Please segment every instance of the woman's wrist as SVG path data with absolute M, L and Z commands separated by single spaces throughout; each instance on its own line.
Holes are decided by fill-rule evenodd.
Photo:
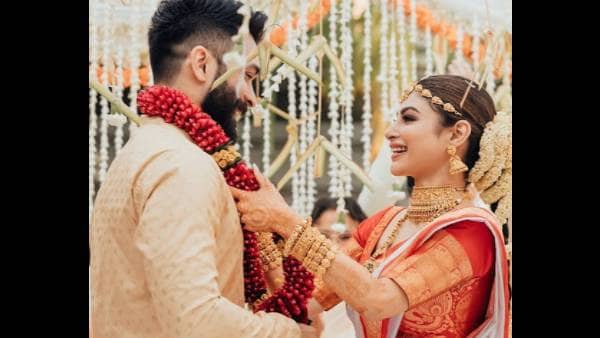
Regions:
M 279 223 L 278 221 L 273 230 L 282 237 L 286 240 L 289 238 L 294 231 L 295 227 L 299 224 L 303 224 L 305 220 L 294 212 L 292 211 L 281 217 Z

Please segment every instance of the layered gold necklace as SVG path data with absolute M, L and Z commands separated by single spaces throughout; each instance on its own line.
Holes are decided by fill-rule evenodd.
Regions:
M 459 188 L 449 185 L 444 186 L 432 187 L 414 187 L 411 196 L 411 201 L 408 210 L 408 219 L 417 224 L 431 221 L 444 213 L 453 209 L 459 204 L 460 204 L 464 196 L 465 188 Z
M 443 214 L 455 208 L 463 199 L 465 188 L 460 188 L 449 186 L 429 187 L 415 187 L 412 192 L 411 197 L 411 203 L 406 213 L 395 223 L 394 227 L 385 241 L 369 258 L 363 265 L 371 272 L 379 265 L 376 261 L 376 258 L 387 251 L 390 246 L 394 243 L 399 233 L 399 229 L 407 219 L 417 224 L 431 221 Z

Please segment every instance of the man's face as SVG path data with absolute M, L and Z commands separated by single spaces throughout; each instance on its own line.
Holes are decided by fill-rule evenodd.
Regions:
M 257 100 L 254 88 L 254 84 L 260 69 L 256 58 L 246 64 L 242 72 L 236 74 L 208 94 L 202 104 L 203 110 L 212 116 L 215 121 L 219 123 L 227 135 L 233 140 L 237 140 L 237 129 L 236 120 L 250 108 L 257 104 Z M 245 38 L 244 43 L 245 54 L 250 53 L 257 46 L 252 37 L 249 33 Z M 227 67 L 220 59 L 217 74 L 215 80 L 227 71 Z M 247 56 L 243 55 L 245 61 Z

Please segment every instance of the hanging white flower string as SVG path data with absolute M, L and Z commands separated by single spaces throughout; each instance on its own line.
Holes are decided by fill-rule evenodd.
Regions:
M 380 21 L 380 34 L 379 57 L 380 66 L 379 73 L 376 79 L 380 84 L 380 104 L 385 122 L 390 120 L 389 102 L 388 75 L 388 58 L 389 56 L 387 44 L 388 44 L 387 37 L 389 29 L 388 24 L 387 0 L 380 0 L 380 12 L 381 16 Z
M 317 121 L 317 112 L 318 110 L 319 122 L 318 120 L 319 128 L 318 132 L 320 136 L 320 126 L 322 121 L 321 100 L 320 102 L 322 86 L 319 86 L 314 80 L 309 80 L 308 85 L 308 110 L 309 118 L 306 125 L 307 129 L 307 138 L 312 143 L 315 139 L 317 135 L 316 125 Z M 309 157 L 307 161 L 306 176 L 307 174 L 307 198 L 306 203 L 308 212 L 312 212 L 313 206 L 315 205 L 317 193 L 316 184 L 316 154 Z M 318 73 L 322 80 L 322 60 L 313 55 L 309 60 L 308 68 L 313 71 Z M 323 36 L 323 27 L 322 16 L 320 12 L 319 22 L 319 34 Z
M 271 101 L 272 92 L 279 92 L 280 86 L 284 79 L 287 79 L 294 70 L 286 64 L 282 64 L 274 73 L 274 75 L 270 77 L 270 87 L 265 87 L 265 92 L 264 97 Z M 296 29 L 294 29 L 293 25 L 290 25 L 286 33 L 287 34 L 286 41 L 286 46 L 289 46 L 290 39 Z M 288 13 L 286 18 L 286 22 L 292 22 L 291 15 L 292 14 Z M 288 1 L 287 6 L 289 8 L 293 8 L 295 3 Z
M 123 145 L 124 140 L 123 127 L 126 122 L 127 122 L 127 118 L 122 113 L 114 112 L 110 115 L 113 120 L 108 122 L 116 128 L 115 133 L 114 141 L 115 149 L 115 157 L 119 152 Z M 123 95 L 123 85 L 124 81 L 123 76 L 123 64 L 124 60 L 123 53 L 124 48 L 120 45 L 116 47 L 116 78 L 117 80 L 115 90 L 114 92 L 116 97 L 122 99 Z
M 308 80 L 308 120 L 306 124 L 307 132 L 307 139 L 311 142 L 316 138 L 316 112 L 318 108 L 318 96 L 317 83 L 312 80 Z M 315 168 L 315 155 L 308 157 L 306 171 L 307 185 L 306 210 L 310 213 L 316 201 L 316 197 L 317 191 L 316 191 Z M 318 67 L 318 58 L 314 56 L 309 59 L 308 69 L 316 72 Z
M 371 107 L 371 74 L 372 70 L 371 59 L 371 28 L 372 24 L 370 7 L 371 7 L 370 3 L 367 3 L 364 15 L 364 57 L 363 80 L 363 99 L 362 132 L 361 141 L 363 144 L 363 168 L 365 172 L 369 172 L 370 168 L 371 136 L 372 132 L 371 123 L 372 116 Z
M 252 108 L 247 110 L 244 114 L 244 118 L 242 136 L 242 157 L 246 163 L 251 163 L 250 158 L 250 149 L 251 145 L 250 140 L 250 130 L 251 126 L 250 121 L 250 116 L 252 115 L 252 111 L 257 108 Z
M 136 2 L 131 3 L 131 23 L 129 26 L 129 38 L 130 48 L 126 48 L 129 63 L 130 75 L 129 108 L 134 112 L 137 112 L 137 93 L 140 88 L 139 68 L 141 63 L 140 57 L 142 46 L 142 36 L 139 34 L 141 21 L 141 16 L 140 9 Z M 129 137 L 131 137 L 137 126 L 129 120 Z
M 338 148 L 338 133 L 339 125 L 338 121 L 339 117 L 338 110 L 339 109 L 338 100 L 339 93 L 338 90 L 337 75 L 333 64 L 330 64 L 329 70 L 330 72 L 330 79 L 328 96 L 329 102 L 327 115 L 330 120 L 330 127 L 328 131 L 332 145 Z M 338 55 L 337 51 L 338 47 L 336 27 L 337 23 L 337 9 L 336 2 L 332 0 L 329 15 L 329 43 L 332 50 L 336 55 Z M 338 196 L 338 176 L 339 172 L 338 170 L 339 164 L 337 158 L 330 154 L 329 159 L 328 177 L 330 177 L 328 191 L 331 196 L 336 197 Z
M 406 90 L 409 84 L 409 73 L 407 64 L 408 60 L 407 52 L 406 39 L 406 23 L 405 12 L 403 4 L 400 2 L 396 8 L 395 12 L 396 18 L 396 30 L 399 37 L 400 55 L 399 53 L 400 69 L 400 75 L 401 91 Z M 391 116 L 387 119 L 390 120 Z M 397 96 L 397 93 L 393 94 Z
M 345 206 L 345 200 L 343 196 L 341 196 L 337 198 L 336 203 L 336 212 L 339 216 L 340 213 L 344 213 L 346 211 Z
M 417 21 L 416 4 L 416 0 L 410 0 L 410 20 L 411 18 L 410 27 L 410 32 L 411 54 L 411 81 L 415 81 L 418 79 L 417 74 L 416 41 L 417 43 Z
M 265 98 L 271 99 L 272 92 L 280 92 L 280 85 L 282 81 L 290 75 L 288 74 L 294 71 L 287 65 L 283 64 L 276 70 L 274 74 L 270 79 L 270 87 L 265 88 Z
M 344 112 L 344 120 L 342 121 L 341 132 L 343 142 L 341 150 L 350 160 L 352 157 L 353 119 L 352 113 L 353 103 L 353 77 L 352 56 L 353 52 L 352 43 L 352 29 L 351 25 L 352 7 L 352 0 L 342 0 L 340 27 L 341 43 L 341 60 L 345 75 L 344 87 L 342 93 L 342 101 Z M 349 197 L 352 191 L 352 177 L 349 168 L 345 166 L 341 166 L 341 177 L 344 184 L 344 196 Z
M 301 166 L 298 172 L 298 211 L 303 216 L 307 216 L 307 204 L 306 161 Z M 306 49 L 308 45 L 307 18 L 308 12 L 308 1 L 304 1 L 300 3 L 300 11 L 298 24 L 299 42 L 299 50 L 302 51 Z M 299 83 L 298 83 L 300 92 L 299 103 L 300 117 L 301 121 L 306 121 L 308 117 L 308 104 L 307 77 L 303 74 L 299 74 Z M 299 153 L 303 154 L 307 148 L 308 138 L 306 122 L 303 122 L 298 125 L 299 131 Z M 306 61 L 301 64 L 306 66 Z
M 108 150 L 109 146 L 108 131 L 108 123 L 107 119 L 109 110 L 107 98 L 102 97 L 100 102 L 101 104 L 101 114 L 100 116 L 101 120 L 100 131 L 101 135 L 100 140 L 100 151 L 99 180 L 101 184 L 104 181 L 108 166 L 109 156 Z M 111 62 L 110 55 L 110 49 L 112 45 L 112 31 L 111 29 L 112 25 L 109 19 L 112 16 L 104 14 L 101 29 L 102 27 L 102 70 L 101 83 L 106 86 L 108 83 L 108 74 Z M 114 6 L 111 5 L 111 11 Z
M 296 72 L 288 72 L 287 78 L 288 112 L 290 119 L 297 119 L 296 108 Z M 288 55 L 294 58 L 297 54 L 297 29 L 294 29 L 290 24 L 290 28 L 287 33 L 286 47 Z M 292 174 L 292 206 L 295 211 L 299 213 L 299 188 L 298 173 L 297 171 Z M 292 147 L 290 155 L 290 166 L 293 166 L 296 162 L 298 156 L 296 147 Z M 292 18 L 289 14 L 286 22 L 292 22 Z
M 396 26 L 395 21 L 397 16 L 392 15 L 390 19 L 389 32 L 390 36 L 389 45 L 389 70 L 387 73 L 389 77 L 388 81 L 389 85 L 389 92 L 388 96 L 389 100 L 388 106 L 391 114 L 397 111 L 398 106 L 399 102 L 398 97 L 399 90 L 398 85 L 399 85 L 398 58 L 398 51 L 396 47 L 397 43 Z M 393 3 L 392 13 L 394 13 L 401 4 Z
M 259 110 L 261 114 L 262 119 L 263 133 L 263 150 L 262 155 L 263 169 L 263 173 L 267 173 L 270 168 L 270 159 L 271 137 L 270 127 L 271 121 L 271 117 L 269 112 L 261 106 L 259 106 Z M 263 88 L 266 88 L 265 95 L 265 99 L 269 101 L 271 97 L 271 92 L 269 89 L 270 87 L 268 75 L 263 82 Z
M 429 76 L 433 74 L 433 62 L 432 41 L 431 28 L 429 24 L 427 24 L 425 32 L 425 37 L 424 41 L 425 45 L 425 59 L 426 65 L 425 76 Z
M 141 41 L 147 41 L 146 36 L 146 32 L 151 20 L 152 14 L 158 6 L 158 3 L 162 0 L 152 0 L 155 2 L 149 6 L 153 10 L 149 11 L 142 11 L 141 5 L 139 10 L 140 20 L 142 24 L 141 26 L 144 27 L 142 31 L 142 37 Z M 147 56 L 144 61 L 145 61 L 148 72 L 148 86 L 154 86 L 154 80 L 153 76 L 152 69 L 149 64 L 149 59 Z M 146 51 L 149 48 L 146 42 L 142 48 L 146 47 Z
M 270 112 L 266 108 L 260 105 L 256 108 L 259 113 L 260 118 L 262 118 L 263 138 L 262 160 L 263 168 L 263 173 L 267 173 L 270 168 L 270 159 L 271 137 L 271 119 Z M 274 89 L 271 83 L 272 83 L 275 76 L 271 77 L 267 76 L 262 83 L 263 95 L 263 99 L 267 102 L 271 102 L 272 100 L 273 91 L 278 92 L 279 90 L 279 85 L 277 82 L 277 88 Z M 279 80 L 281 82 L 281 75 Z
M 95 192 L 95 178 L 96 156 L 96 141 L 97 117 L 96 113 L 97 93 L 93 88 L 90 88 L 89 93 L 90 97 L 89 108 L 90 112 L 89 133 L 89 224 L 91 224 L 91 220 L 93 209 L 93 203 Z M 96 9 L 95 2 L 92 2 L 91 7 L 92 14 L 90 18 L 90 65 L 89 74 L 90 80 L 96 77 L 96 71 L 98 66 L 97 61 L 97 42 Z

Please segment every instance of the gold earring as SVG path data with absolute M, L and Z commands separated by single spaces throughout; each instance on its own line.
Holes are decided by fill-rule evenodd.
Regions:
M 463 172 L 468 171 L 468 168 L 465 163 L 462 162 L 460 158 L 456 154 L 456 147 L 453 145 L 449 145 L 447 151 L 450 156 L 450 163 L 449 174 L 452 175 Z

